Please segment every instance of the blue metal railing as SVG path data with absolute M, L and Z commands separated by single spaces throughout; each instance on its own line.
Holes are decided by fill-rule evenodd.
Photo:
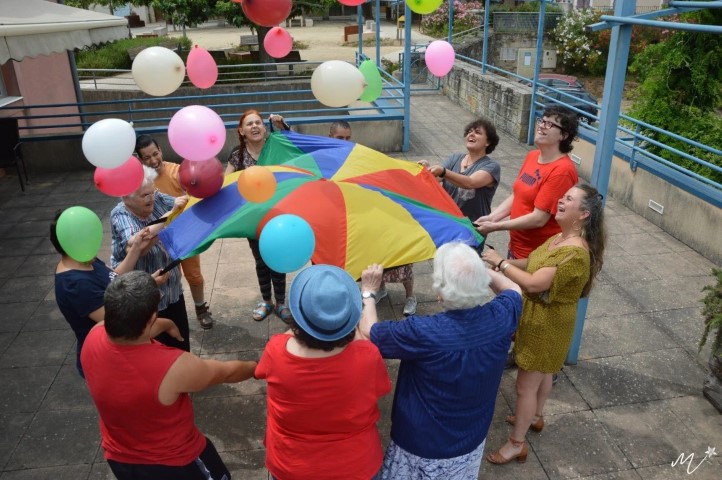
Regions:
M 185 106 L 199 104 L 214 109 L 224 121 L 227 128 L 235 128 L 238 117 L 246 108 L 257 108 L 264 113 L 277 113 L 283 115 L 292 123 L 323 123 L 343 118 L 349 121 L 374 121 L 403 119 L 404 99 L 401 82 L 381 69 L 384 81 L 382 95 L 372 106 L 331 108 L 320 105 L 309 88 L 263 92 L 261 100 L 257 91 L 191 95 L 168 97 L 138 98 L 74 103 L 9 106 L 0 109 L 20 120 L 20 132 L 22 141 L 35 141 L 77 137 L 82 135 L 84 130 L 98 120 L 105 118 L 119 118 L 133 123 L 136 130 L 144 132 L 165 132 L 172 115 Z M 319 62 L 288 62 L 275 64 L 246 64 L 239 66 L 219 66 L 219 86 L 229 85 L 231 80 L 221 80 L 230 77 L 234 84 L 276 80 L 309 82 L 310 73 L 300 71 L 291 75 L 278 75 L 278 65 L 287 65 L 288 70 L 296 66 L 306 69 L 309 64 L 314 67 Z M 90 70 L 80 70 L 82 84 L 93 89 L 109 89 L 141 93 L 134 81 L 130 70 Z
M 630 168 L 641 166 L 668 182 L 714 205 L 722 207 L 722 184 L 704 176 L 648 150 L 650 146 L 654 146 L 669 154 L 721 175 L 722 167 L 679 149 L 670 146 L 642 132 L 649 131 L 661 136 L 665 136 L 705 152 L 722 157 L 722 151 L 625 115 L 620 116 L 623 122 L 617 128 L 622 135 L 617 138 L 615 152 L 620 158 L 630 162 Z M 533 92 L 534 118 L 541 114 L 544 104 L 557 103 L 583 115 L 592 121 L 582 129 L 582 136 L 596 144 L 596 134 L 599 129 L 596 123 L 599 119 L 599 114 L 593 115 L 589 112 L 569 104 L 563 99 L 573 99 L 578 103 L 598 108 L 601 106 L 579 98 L 564 91 L 545 86 L 542 91 Z M 507 77 L 532 83 L 531 79 L 489 64 L 483 65 L 481 61 L 458 54 L 457 59 L 479 67 L 485 66 L 487 70 Z M 549 96 L 549 92 L 559 93 L 562 98 L 558 100 Z M 534 127 L 534 122 L 530 123 L 530 137 Z M 540 98 L 546 102 L 539 102 Z

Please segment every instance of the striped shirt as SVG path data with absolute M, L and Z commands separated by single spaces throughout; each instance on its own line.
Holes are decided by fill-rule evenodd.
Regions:
M 148 219 L 142 220 L 128 210 L 122 201 L 112 210 L 110 215 L 111 225 L 112 246 L 110 262 L 114 269 L 125 258 L 127 244 L 130 238 L 154 220 L 159 218 L 172 209 L 175 198 L 156 191 L 153 211 Z M 134 268 L 151 274 L 164 267 L 170 263 L 171 259 L 161 242 L 157 242 L 144 256 L 140 257 Z M 172 268 L 167 282 L 159 286 L 161 297 L 158 309 L 163 310 L 180 299 L 182 293 L 182 286 L 180 268 Z

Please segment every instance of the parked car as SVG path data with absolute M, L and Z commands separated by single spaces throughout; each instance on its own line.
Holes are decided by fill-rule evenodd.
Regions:
M 568 75 L 540 73 L 537 84 L 541 86 L 548 86 L 557 89 L 566 88 L 585 89 L 582 83 L 578 81 L 577 77 Z M 528 86 L 532 85 L 531 81 L 525 80 L 521 80 L 521 82 Z
M 547 90 L 539 92 L 549 98 L 537 97 L 538 101 L 545 106 L 556 103 L 561 104 L 565 104 L 573 107 L 586 113 L 587 114 L 580 114 L 580 121 L 587 123 L 595 122 L 599 106 L 597 99 L 588 92 L 582 89 L 570 88 L 558 89 L 558 91 L 551 91 Z M 537 115 L 540 116 L 543 109 L 538 109 Z

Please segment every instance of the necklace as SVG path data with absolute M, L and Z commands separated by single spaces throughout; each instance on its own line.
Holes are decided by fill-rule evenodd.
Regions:
M 557 245 L 562 242 L 565 241 L 570 238 L 574 237 L 578 237 L 581 235 L 575 234 L 571 234 L 565 237 L 564 237 L 561 232 L 557 237 L 552 243 L 553 245 Z
M 477 160 L 473 161 L 468 161 L 465 163 L 466 160 L 470 160 L 472 158 L 467 154 L 464 159 L 461 163 L 461 170 L 465 170 L 482 158 L 483 157 L 479 157 Z

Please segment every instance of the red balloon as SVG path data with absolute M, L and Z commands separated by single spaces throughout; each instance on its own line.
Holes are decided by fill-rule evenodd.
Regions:
M 127 161 L 117 168 L 109 169 L 100 167 L 96 168 L 94 175 L 94 182 L 97 188 L 102 192 L 110 196 L 124 196 L 129 195 L 136 191 L 143 182 L 144 172 L 141 162 L 135 156 L 131 156 Z
M 269 27 L 273 27 L 284 21 L 289 15 L 292 8 L 292 4 L 291 0 L 242 0 L 241 3 L 243 12 L 249 20 L 258 25 Z
M 190 195 L 197 198 L 207 198 L 214 195 L 221 189 L 224 179 L 223 167 L 220 161 L 216 158 L 200 161 L 184 160 L 181 164 L 179 170 L 179 179 L 181 184 Z
M 367 0 L 339 0 L 339 2 L 345 5 L 350 6 L 358 6 L 364 3 Z

